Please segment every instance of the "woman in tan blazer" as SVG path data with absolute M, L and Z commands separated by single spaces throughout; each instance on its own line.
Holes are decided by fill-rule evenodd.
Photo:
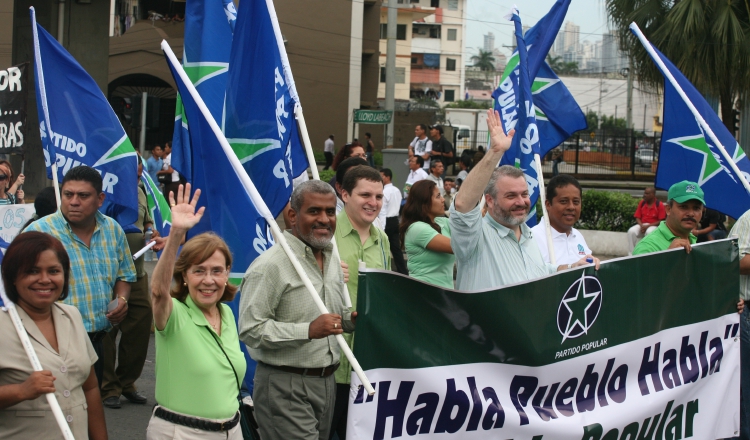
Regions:
M 3 259 L 2 270 L 3 282 L 9 298 L 15 305 L 44 371 L 34 372 L 7 313 L 0 312 L 0 378 L 0 435 L 4 438 L 51 439 L 62 438 L 62 434 L 43 394 L 54 392 L 76 440 L 89 439 L 100 440 L 107 439 L 103 408 L 93 367 L 97 357 L 85 331 L 80 313 L 76 307 L 56 302 L 65 299 L 68 293 L 70 262 L 67 254 L 60 241 L 50 235 L 39 232 L 26 232 L 18 236 L 10 245 Z

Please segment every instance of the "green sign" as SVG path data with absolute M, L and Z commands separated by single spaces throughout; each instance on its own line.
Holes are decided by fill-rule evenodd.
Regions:
M 372 110 L 354 110 L 354 123 L 373 124 L 389 124 L 392 119 L 392 112 L 384 110 L 380 111 Z

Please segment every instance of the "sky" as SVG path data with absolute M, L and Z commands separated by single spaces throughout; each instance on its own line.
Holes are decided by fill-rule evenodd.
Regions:
M 554 5 L 554 0 L 467 0 L 467 38 L 466 51 L 469 57 L 477 53 L 477 48 L 483 48 L 483 35 L 492 32 L 495 36 L 495 47 L 510 55 L 510 50 L 501 46 L 510 45 L 513 32 L 512 23 L 503 18 L 510 10 L 514 4 L 518 6 L 522 22 L 526 26 L 532 26 Z M 601 34 L 608 30 L 607 19 L 604 0 L 572 0 L 565 21 L 571 21 L 580 27 L 580 41 L 587 40 L 593 42 L 601 39 Z

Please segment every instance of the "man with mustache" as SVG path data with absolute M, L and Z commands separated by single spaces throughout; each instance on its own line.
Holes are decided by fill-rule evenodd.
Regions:
M 691 250 L 691 245 L 695 243 L 697 239 L 691 232 L 700 222 L 705 204 L 703 191 L 697 183 L 688 181 L 681 181 L 671 186 L 668 192 L 668 201 L 666 207 L 666 220 L 660 223 L 655 231 L 647 236 L 636 245 L 632 255 L 643 254 L 681 247 L 685 249 L 688 254 Z
M 255 413 L 263 440 L 309 439 L 308 440 L 328 439 L 336 394 L 336 384 L 333 374 L 339 367 L 340 350 L 334 335 L 353 331 L 357 312 L 350 312 L 345 305 L 343 284 L 344 278 L 339 260 L 333 256 L 332 238 L 336 229 L 336 196 L 330 184 L 312 179 L 294 188 L 288 213 L 291 229 L 284 232 L 286 240 L 330 313 L 321 315 L 312 298 L 281 246 L 273 246 L 258 257 L 247 270 L 240 287 L 242 295 L 239 323 L 239 337 L 247 346 L 250 354 L 258 363 L 254 379 Z
M 369 166 L 360 165 L 351 167 L 344 175 L 341 184 L 341 197 L 344 203 L 344 210 L 337 215 L 336 243 L 341 260 L 348 264 L 351 274 L 347 286 L 351 300 L 355 310 L 357 305 L 358 274 L 359 261 L 364 262 L 367 268 L 390 270 L 391 264 L 390 242 L 386 233 L 373 224 L 377 218 L 383 205 L 384 187 L 381 173 Z M 345 439 L 351 373 L 352 369 L 345 356 L 341 356 L 341 367 L 336 373 L 336 404 L 333 417 L 331 438 L 335 430 L 339 439 Z M 355 335 L 353 334 L 343 336 L 352 348 Z
M 488 110 L 487 122 L 491 137 L 491 146 L 463 183 L 450 208 L 451 245 L 457 260 L 457 289 L 462 290 L 483 290 L 535 279 L 555 272 L 589 264 L 584 257 L 574 263 L 556 266 L 545 263 L 529 229 L 525 224 L 530 208 L 530 197 L 526 179 L 522 170 L 508 165 L 495 168 L 510 146 L 516 130 L 511 130 L 507 137 L 503 132 L 500 117 L 496 111 Z M 479 202 L 484 193 L 488 215 L 482 217 Z

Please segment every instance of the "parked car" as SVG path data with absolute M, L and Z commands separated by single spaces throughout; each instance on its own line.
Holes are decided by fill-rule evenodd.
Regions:
M 642 166 L 650 166 L 654 159 L 655 159 L 654 154 L 654 150 L 646 148 L 639 148 L 635 153 L 635 163 Z

